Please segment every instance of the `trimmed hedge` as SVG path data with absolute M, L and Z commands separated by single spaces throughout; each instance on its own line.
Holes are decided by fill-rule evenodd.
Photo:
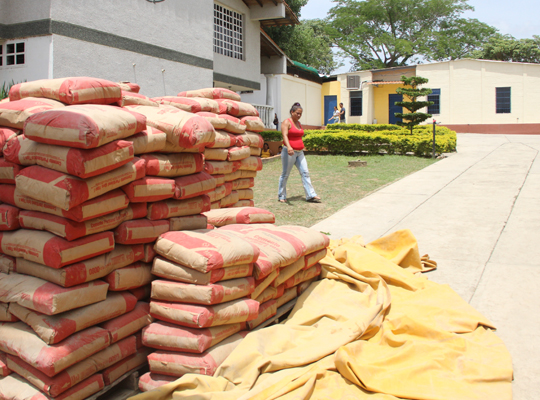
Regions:
M 264 131 L 260 132 L 260 133 L 263 138 L 265 142 L 268 141 L 282 141 L 283 139 L 282 134 L 280 130 L 270 130 L 268 131 Z

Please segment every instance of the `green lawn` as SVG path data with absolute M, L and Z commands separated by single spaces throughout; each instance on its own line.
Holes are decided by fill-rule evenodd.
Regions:
M 309 227 L 333 214 L 348 205 L 362 198 L 381 187 L 398 180 L 435 162 L 436 160 L 411 156 L 383 155 L 361 156 L 361 161 L 367 161 L 367 167 L 348 167 L 348 161 L 358 160 L 358 156 L 320 155 L 306 155 L 307 160 L 313 185 L 317 193 L 323 199 L 321 204 L 307 203 L 298 170 L 294 166 L 289 178 L 287 186 L 288 203 L 284 204 L 277 201 L 278 183 L 282 168 L 280 159 L 265 164 L 255 179 L 254 196 L 255 206 L 271 211 L 276 215 L 276 225 L 292 224 Z

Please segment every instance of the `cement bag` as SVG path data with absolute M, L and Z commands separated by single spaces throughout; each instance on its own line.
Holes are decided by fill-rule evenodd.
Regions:
M 253 320 L 258 316 L 259 302 L 246 298 L 239 299 L 213 306 L 204 306 L 189 304 L 165 302 L 152 300 L 150 304 L 150 312 L 153 318 L 177 325 L 195 328 L 204 328 Z
M 230 267 L 215 269 L 206 273 L 200 272 L 189 267 L 169 261 L 158 256 L 153 260 L 152 273 L 159 277 L 175 281 L 203 285 L 207 285 L 215 282 L 239 278 L 247 277 L 252 275 L 253 268 L 253 264 L 239 265 Z
M 255 281 L 255 289 L 249 297 L 253 299 L 257 299 L 273 282 L 279 275 L 280 271 L 279 268 L 276 268 L 267 275 Z
M 158 107 L 159 103 L 141 94 L 122 90 L 121 93 L 121 99 L 116 104 L 121 107 L 132 105 L 136 105 L 151 106 Z
M 215 114 L 219 113 L 219 107 L 216 101 L 206 98 L 192 98 L 171 96 L 155 97 L 152 100 L 160 104 L 172 106 L 184 111 L 191 113 L 207 112 Z
M 95 280 L 104 276 L 117 269 L 129 265 L 142 259 L 144 252 L 142 245 L 123 246 L 117 244 L 111 252 L 77 263 L 58 269 L 52 268 L 26 260 L 20 257 L 12 271 L 37 277 L 64 287 L 70 287 Z
M 301 258 L 289 265 L 282 267 L 279 274 L 276 278 L 272 284 L 273 287 L 277 287 L 286 282 L 290 278 L 303 269 L 305 265 L 305 258 L 303 255 Z
M 231 182 L 238 179 L 252 178 L 256 178 L 257 173 L 256 171 L 242 170 L 236 170 L 236 171 L 230 174 L 226 174 L 224 178 L 226 182 Z
M 22 322 L 17 322 L 13 323 L 5 323 L 0 326 L 0 350 L 12 355 L 17 356 L 38 370 L 51 377 L 82 360 L 107 347 L 110 343 L 108 333 L 106 330 L 96 327 L 92 327 L 72 335 L 66 339 L 60 344 L 48 345 L 39 338 L 31 328 Z
M 246 158 L 245 158 L 238 161 L 239 165 L 237 169 L 241 170 L 260 171 L 262 170 L 262 161 L 260 157 L 251 156 Z
M 97 372 L 106 368 L 123 359 L 137 353 L 135 336 L 131 336 L 118 343 L 109 346 L 103 350 L 68 368 L 53 377 L 48 376 L 17 357 L 13 356 L 8 356 L 8 363 L 16 373 L 24 377 L 33 385 L 46 394 L 52 397 L 57 397 L 68 390 Z
M 9 272 L 14 270 L 15 266 L 15 258 L 10 256 L 6 255 L 0 253 L 0 272 L 9 273 Z
M 234 134 L 241 134 L 245 132 L 246 130 L 246 126 L 242 124 L 241 124 L 239 119 L 227 114 L 220 114 L 219 117 L 225 119 L 227 122 L 226 127 L 222 129 L 228 132 Z
M 128 291 L 136 297 L 138 301 L 144 300 L 145 301 L 149 300 L 151 292 L 151 284 L 149 284 L 140 287 L 128 290 Z
M 239 189 L 237 191 L 239 195 L 239 199 L 242 200 L 250 200 L 254 198 L 254 193 L 252 189 Z M 269 223 L 273 223 L 276 221 L 265 221 L 265 222 Z
M 199 97 L 213 99 L 230 99 L 240 101 L 240 95 L 228 89 L 222 88 L 205 88 L 203 89 L 194 90 L 188 91 L 183 91 L 177 94 L 178 97 Z
M 121 188 L 128 197 L 130 202 L 137 203 L 155 202 L 173 197 L 176 189 L 175 181 L 173 179 L 149 176 L 147 176 L 129 183 Z
M 239 135 L 236 136 L 237 142 L 237 146 L 248 146 L 262 149 L 264 146 L 264 141 L 263 137 L 259 134 L 254 132 L 248 132 L 247 130 L 245 134 Z
M 14 322 L 19 321 L 19 318 L 18 318 L 9 311 L 9 304 L 7 303 L 0 303 L 0 322 Z
M 240 238 L 229 235 L 224 235 L 217 231 L 211 231 L 206 233 L 202 233 L 193 231 L 182 231 L 178 232 L 169 232 L 165 233 L 158 238 L 154 249 L 158 254 L 167 259 L 205 273 L 214 269 L 227 267 L 236 265 L 249 264 L 255 262 L 259 255 L 259 251 L 258 247 Z
M 0 183 L 7 184 L 15 184 L 15 178 L 20 172 L 24 168 L 17 164 L 7 161 L 3 158 L 0 157 Z
M 137 158 L 125 165 L 112 171 L 91 178 L 83 179 L 77 178 L 67 174 L 39 166 L 30 166 L 21 171 L 16 178 L 16 185 L 21 194 L 51 204 L 64 210 L 69 210 L 89 200 L 97 197 L 145 176 L 145 161 Z
M 15 139 L 17 136 L 21 134 L 21 131 L 17 129 L 6 127 L 4 127 L 0 126 L 0 156 L 4 155 L 3 154 L 3 150 L 5 146 L 11 139 Z
M 69 311 L 63 313 L 59 315 L 49 316 L 30 310 L 15 303 L 10 303 L 10 311 L 22 321 L 29 325 L 42 340 L 48 344 L 53 344 L 58 343 L 75 333 L 87 328 L 116 317 L 130 311 L 135 307 L 137 300 L 132 294 L 126 292 L 122 293 L 109 293 L 105 300 Z
M 281 285 L 280 285 L 276 288 L 277 292 L 274 297 L 274 299 L 278 299 L 279 297 L 283 296 L 285 289 L 285 285 L 283 284 Z
M 65 106 L 60 102 L 53 100 L 41 98 L 28 97 L 28 98 L 22 100 L 6 102 L 0 104 L 0 125 L 17 129 L 23 129 L 25 121 L 32 115 L 53 109 L 64 108 Z
M 16 190 L 15 185 L 0 185 L 0 200 L 14 206 L 27 210 L 39 211 L 54 215 L 62 216 L 78 222 L 82 222 L 92 219 L 127 208 L 129 204 L 129 200 L 125 194 L 120 190 L 115 190 L 87 201 L 67 211 L 54 206 L 39 200 L 37 200 L 21 194 L 19 190 Z
M 77 222 L 70 219 L 36 211 L 20 211 L 19 220 L 22 228 L 48 231 L 69 241 L 93 234 L 113 229 L 117 227 L 125 221 L 145 217 L 147 212 L 147 205 L 144 203 L 133 203 L 126 209 L 109 214 L 90 220 L 82 222 Z
M 245 323 L 238 323 L 201 329 L 182 327 L 159 321 L 151 324 L 143 329 L 143 345 L 161 350 L 178 351 L 192 353 L 200 353 L 219 343 L 245 328 Z
M 256 301 L 262 304 L 263 303 L 270 300 L 277 298 L 277 288 L 275 288 L 271 286 L 270 286 L 265 289 L 264 290 L 255 300 Z
M 75 240 L 70 242 L 66 240 L 48 232 L 20 229 L 16 231 L 0 233 L 0 251 L 8 255 L 21 258 L 54 268 L 58 268 L 97 256 L 111 251 L 114 247 L 113 232 L 102 232 Z
M 255 132 L 260 132 L 265 130 L 265 126 L 263 122 L 259 117 L 249 116 L 245 116 L 240 119 L 240 123 L 246 126 L 246 130 L 248 131 Z
M 11 302 L 15 302 L 24 307 L 49 315 L 57 314 L 104 300 L 106 296 L 108 285 L 101 281 L 96 281 L 79 285 L 69 288 L 64 288 L 35 277 L 14 273 L 7 274 L 0 273 L 0 301 L 6 303 Z
M 124 91 L 134 93 L 139 93 L 140 89 L 140 85 L 136 84 L 138 83 L 134 83 L 127 81 L 120 81 L 122 82 L 117 82 L 123 92 Z
M 301 283 L 310 279 L 319 277 L 321 272 L 322 268 L 320 264 L 316 264 L 316 265 L 307 270 L 300 271 L 292 277 L 287 280 L 284 284 L 286 289 L 296 286 Z
M 206 216 L 201 214 L 197 215 L 193 215 L 180 217 L 169 218 L 169 230 L 172 231 L 190 230 L 205 229 L 207 226 L 207 220 Z
M 77 105 L 79 106 L 65 107 L 60 109 L 47 111 L 35 114 L 27 119 L 24 126 L 24 133 L 27 138 L 42 143 L 86 149 L 99 147 L 112 141 L 128 137 L 145 129 L 147 124 L 144 115 L 122 108 L 103 105 Z
M 255 183 L 254 178 L 241 178 L 233 181 L 231 181 L 232 185 L 232 190 L 236 191 L 239 190 L 244 189 L 248 189 L 255 186 Z
M 199 214 L 210 209 L 210 201 L 207 195 L 197 196 L 197 197 L 180 200 L 167 200 L 151 203 L 148 206 L 148 211 L 147 218 L 151 220 L 168 219 L 168 218 Z
M 161 151 L 165 147 L 167 136 L 164 132 L 152 127 L 148 126 L 146 129 L 136 134 L 124 139 L 132 143 L 135 155 L 146 153 L 149 153 Z
M 282 296 L 276 299 L 277 303 L 277 308 L 281 307 L 282 306 L 292 300 L 298 297 L 297 289 L 296 287 L 292 287 L 290 288 L 285 290 Z
M 250 158 L 250 148 L 247 146 L 242 146 L 240 147 L 232 147 L 228 149 L 228 153 L 227 160 L 230 161 L 237 161 L 245 159 Z M 248 169 L 246 168 L 238 168 L 241 169 Z M 261 167 L 262 169 L 262 165 L 261 163 Z
M 175 189 L 174 198 L 179 200 L 196 197 L 208 193 L 216 188 L 216 180 L 209 174 L 205 172 L 200 172 L 195 174 L 175 178 Z
M 292 288 L 291 289 L 297 288 L 297 296 L 299 297 L 304 291 L 308 289 L 311 284 L 317 280 L 317 278 L 312 278 L 312 279 L 305 281 Z
M 111 384 L 120 378 L 125 374 L 139 367 L 148 363 L 147 358 L 151 351 L 150 349 L 141 348 L 138 352 L 124 359 L 109 367 L 102 371 L 103 378 L 106 386 Z
M 237 208 L 254 207 L 255 205 L 254 201 L 250 199 L 240 199 L 239 201 L 228 207 L 233 208 Z
M 217 161 L 205 160 L 205 171 L 209 174 L 229 174 L 231 173 L 236 169 L 233 163 L 229 161 Z
M 247 331 L 242 331 L 231 336 L 200 354 L 168 352 L 158 351 L 153 353 L 148 356 L 148 361 L 152 374 L 157 373 L 179 377 L 189 373 L 208 375 L 213 375 L 217 369 L 229 355 L 240 343 L 249 332 Z
M 0 204 L 0 231 L 10 231 L 15 230 L 20 228 L 19 219 L 19 212 L 20 212 L 19 208 L 6 204 Z
M 220 204 L 221 208 L 229 207 L 238 202 L 239 200 L 238 192 L 234 190 L 231 193 L 220 200 Z
M 221 207 L 221 201 L 217 201 L 212 203 L 211 202 L 211 206 L 210 209 L 212 210 L 216 209 L 220 209 Z M 213 225 L 208 225 L 211 226 Z
M 151 391 L 168 383 L 173 382 L 178 378 L 169 376 L 147 372 L 140 377 L 138 385 L 139 389 L 143 392 Z M 151 355 L 147 356 L 150 357 Z
M 215 130 L 222 129 L 224 129 L 227 125 L 227 121 L 223 118 L 219 117 L 216 113 L 206 112 L 197 112 L 196 114 L 204 118 L 209 122 L 211 123 Z
M 247 327 L 252 330 L 264 322 L 274 317 L 277 313 L 277 300 L 270 300 L 260 305 L 259 310 L 259 316 L 255 319 L 251 321 L 247 322 Z
M 253 105 L 239 101 L 232 100 L 228 99 L 219 99 L 215 101 L 217 101 L 220 107 L 220 113 L 222 113 L 223 107 L 226 106 L 226 113 L 237 117 L 248 116 L 259 116 L 259 112 Z
M 11 87 L 9 95 L 10 101 L 17 100 L 31 96 L 47 98 L 57 100 L 67 104 L 111 104 L 117 102 L 121 97 L 121 89 L 118 84 L 107 80 L 89 77 L 66 77 L 68 78 L 47 79 L 31 81 L 17 84 Z
M 11 370 L 8 368 L 7 363 L 7 357 L 5 353 L 1 352 L 0 353 L 0 377 L 4 377 L 9 375 L 11 374 Z
M 137 288 L 149 284 L 152 280 L 151 269 L 151 265 L 145 263 L 137 262 L 137 263 L 115 270 L 102 279 L 109 284 L 109 291 L 120 291 Z
M 194 174 L 203 170 L 204 162 L 203 154 L 198 153 L 175 153 L 171 154 L 145 154 L 140 157 L 146 161 L 146 174 L 150 176 L 171 177 L 185 176 L 186 175 Z
M 144 254 L 142 259 L 140 260 L 146 263 L 151 263 L 153 260 L 157 255 L 157 254 L 154 249 L 155 241 L 154 243 L 144 244 Z
M 205 161 L 227 161 L 227 160 L 229 153 L 228 149 L 224 148 L 205 148 L 204 153 L 204 157 Z
M 161 107 L 133 106 L 131 109 L 146 116 L 147 120 L 147 125 L 159 129 L 167 134 L 167 142 L 174 146 L 189 147 L 200 147 L 213 143 L 215 135 L 213 126 L 205 118 L 171 107 Z
M 102 174 L 125 165 L 134 158 L 133 146 L 130 141 L 117 140 L 94 149 L 80 149 L 39 143 L 29 139 L 23 134 L 8 143 L 4 151 L 6 160 L 25 166 L 38 165 L 75 176 L 83 179 Z
M 218 210 L 213 210 L 204 213 L 209 223 L 217 227 L 232 224 L 245 224 L 268 223 L 275 223 L 275 215 L 269 211 L 259 208 L 245 207 L 247 208 L 242 208 Z
M 135 308 L 131 311 L 127 313 L 101 324 L 100 327 L 107 331 L 111 339 L 111 343 L 115 343 L 125 338 L 138 332 L 143 328 L 153 322 L 153 318 L 149 315 L 149 304 L 145 302 L 137 302 Z
M 220 186 L 217 186 L 214 190 L 206 194 L 209 196 L 210 200 L 212 203 L 217 202 L 223 198 L 227 195 L 227 190 L 224 184 Z
M 325 249 L 318 250 L 305 255 L 305 265 L 303 269 L 306 270 L 310 268 L 315 265 L 326 256 L 327 252 L 327 248 L 323 248 Z
M 175 145 L 167 141 L 164 146 L 160 152 L 163 153 L 169 154 L 170 153 L 203 153 L 205 148 L 205 145 L 201 145 L 193 147 L 185 147 L 177 145 Z
M 236 136 L 227 132 L 223 130 L 215 129 L 215 138 L 214 142 L 205 147 L 212 148 L 228 148 L 236 145 L 237 141 Z
M 257 147 L 250 147 L 250 154 L 251 156 L 255 156 L 260 157 L 262 152 L 262 149 Z

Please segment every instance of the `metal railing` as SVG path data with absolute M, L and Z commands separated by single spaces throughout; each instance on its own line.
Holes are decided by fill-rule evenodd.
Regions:
M 263 122 L 266 128 L 272 129 L 275 128 L 274 123 L 273 125 L 274 115 L 274 108 L 273 106 L 263 105 L 252 104 L 258 111 L 259 112 L 259 116 Z

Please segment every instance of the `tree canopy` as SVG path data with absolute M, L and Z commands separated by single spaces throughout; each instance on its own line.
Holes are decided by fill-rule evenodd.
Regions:
M 469 57 L 476 58 L 503 61 L 523 62 L 536 63 L 540 63 L 540 36 L 534 34 L 533 38 L 523 39 L 516 39 L 510 35 L 495 34 L 489 38 L 482 48 L 471 52 Z

